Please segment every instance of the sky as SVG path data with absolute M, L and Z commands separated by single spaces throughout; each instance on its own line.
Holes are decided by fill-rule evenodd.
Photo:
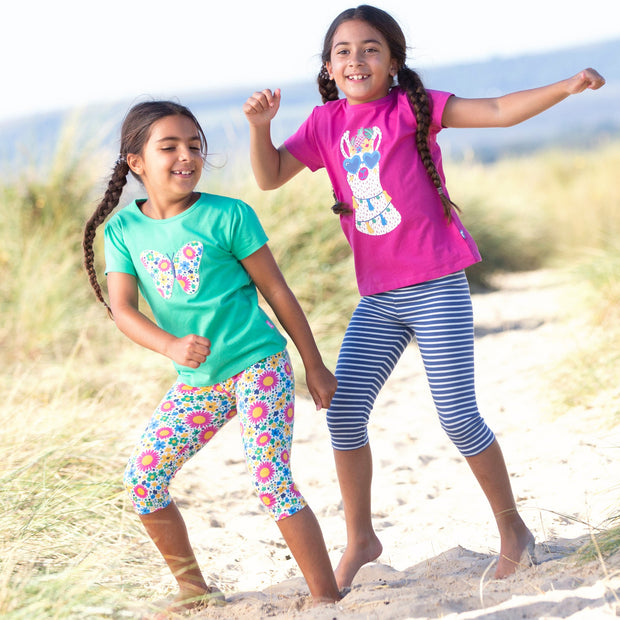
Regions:
M 5 2 L 0 10 L 0 72 L 2 87 L 0 122 L 41 112 L 148 97 L 182 99 L 183 94 L 248 86 L 248 93 L 304 80 L 314 80 L 320 66 L 319 56 L 325 31 L 338 12 L 357 5 L 346 0 L 274 1 L 222 0 L 108 0 L 97 2 L 66 0 L 32 0 L 28 2 Z M 620 0 L 590 0 L 579 2 L 559 2 L 555 0 L 523 0 L 508 3 L 497 0 L 377 0 L 373 3 L 392 14 L 402 27 L 410 49 L 410 67 L 421 68 L 545 51 L 620 37 Z

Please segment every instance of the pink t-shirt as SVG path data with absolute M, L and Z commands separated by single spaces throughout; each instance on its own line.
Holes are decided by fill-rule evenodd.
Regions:
M 354 213 L 341 215 L 341 226 L 353 251 L 358 287 L 361 295 L 370 295 L 434 279 L 462 269 L 480 260 L 480 255 L 475 243 L 455 213 L 448 224 L 439 196 L 424 167 L 415 145 L 416 120 L 405 92 L 396 86 L 386 97 L 375 101 L 352 105 L 342 99 L 316 107 L 294 135 L 283 144 L 293 156 L 313 171 L 325 166 L 338 199 L 354 207 Z M 445 105 L 451 93 L 428 90 L 432 114 L 429 142 L 432 158 L 445 185 L 441 153 L 436 137 L 442 127 L 441 120 Z

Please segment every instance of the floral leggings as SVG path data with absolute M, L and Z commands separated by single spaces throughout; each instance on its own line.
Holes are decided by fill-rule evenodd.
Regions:
M 294 378 L 287 350 L 260 361 L 222 383 L 204 387 L 192 387 L 181 382 L 175 383 L 158 406 L 140 438 L 125 470 L 124 483 L 138 514 L 148 514 L 165 507 L 172 501 L 168 489 L 171 480 L 186 462 L 210 441 L 225 424 L 238 414 L 247 467 L 261 501 L 276 521 L 294 514 L 307 505 L 293 481 L 290 468 L 290 456 L 293 430 L 294 408 Z

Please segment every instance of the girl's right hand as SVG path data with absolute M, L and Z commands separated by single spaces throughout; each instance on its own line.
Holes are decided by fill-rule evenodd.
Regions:
M 242 108 L 249 123 L 256 126 L 270 123 L 277 113 L 280 104 L 281 96 L 281 92 L 279 88 L 272 92 L 269 88 L 262 91 L 256 92 L 248 98 Z
M 322 364 L 312 369 L 306 369 L 306 383 L 309 391 L 314 401 L 317 411 L 324 408 L 329 408 L 332 399 L 336 391 L 337 385 L 337 378 Z
M 595 70 L 591 68 L 587 68 L 571 78 L 567 81 L 569 94 L 577 94 L 582 92 L 587 89 L 597 90 L 605 84 L 605 79 Z
M 193 334 L 190 334 L 182 338 L 174 337 L 167 349 L 166 355 L 179 365 L 186 366 L 195 369 L 205 362 L 210 352 L 211 343 L 207 338 Z

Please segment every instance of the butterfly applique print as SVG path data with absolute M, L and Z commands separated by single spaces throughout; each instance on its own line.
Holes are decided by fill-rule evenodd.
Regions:
M 175 279 L 187 295 L 194 295 L 198 290 L 200 282 L 199 267 L 203 252 L 203 244 L 194 240 L 182 246 L 174 255 L 172 259 L 167 255 L 155 250 L 146 250 L 141 253 L 140 258 L 143 265 L 153 280 L 158 291 L 164 299 L 171 299 Z

